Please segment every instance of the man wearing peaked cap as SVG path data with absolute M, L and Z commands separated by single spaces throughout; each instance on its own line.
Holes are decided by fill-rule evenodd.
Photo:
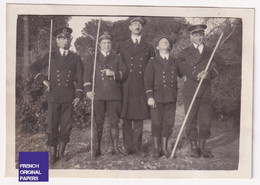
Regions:
M 112 148 L 111 152 L 115 155 L 121 155 L 118 147 L 119 133 L 119 119 L 121 111 L 122 89 L 122 81 L 125 79 L 127 70 L 124 62 L 123 64 L 122 57 L 111 51 L 112 43 L 112 36 L 106 32 L 99 37 L 99 46 L 100 50 L 97 55 L 96 63 L 95 80 L 95 95 L 92 91 L 92 81 L 94 66 L 94 55 L 87 58 L 87 64 L 84 73 L 84 85 L 86 93 L 86 96 L 90 99 L 94 98 L 94 117 L 96 128 L 96 135 L 97 137 L 94 150 L 94 156 L 97 157 L 101 155 L 101 142 L 104 122 L 105 120 L 105 116 L 107 116 L 110 127 L 110 134 L 112 142 Z
M 55 31 L 53 35 L 55 36 L 58 48 L 57 50 L 51 53 L 50 72 L 50 79 L 47 79 L 45 75 L 40 71 L 44 68 L 47 68 L 49 64 L 49 53 L 48 53 L 30 66 L 30 71 L 34 78 L 34 79 L 47 87 L 48 95 L 48 110 L 47 114 L 48 128 L 47 132 L 48 138 L 46 143 L 50 148 L 50 160 L 51 164 L 55 163 L 57 159 L 67 160 L 64 154 L 66 146 L 70 139 L 69 137 L 72 127 L 72 122 L 73 106 L 77 106 L 83 96 L 83 67 L 82 62 L 80 57 L 73 53 L 69 50 L 71 42 L 71 37 L 72 29 L 67 27 L 63 27 Z M 58 147 L 58 158 L 57 157 L 57 145 Z
M 155 55 L 153 46 L 143 38 L 142 34 L 142 29 L 145 22 L 143 18 L 139 17 L 135 17 L 130 20 L 129 30 L 132 32 L 130 38 L 119 44 L 118 51 L 126 64 L 128 69 L 128 73 L 127 77 L 123 82 L 123 104 L 121 116 L 123 120 L 123 139 L 124 143 L 125 155 L 132 154 L 142 155 L 142 139 L 143 121 L 149 117 L 148 108 L 146 101 L 146 97 L 144 85 L 144 73 L 146 65 L 151 57 Z
M 181 51 L 178 55 L 178 62 L 180 71 L 186 78 L 184 86 L 183 95 L 185 111 L 187 113 L 189 107 L 198 85 L 201 78 L 205 78 L 201 86 L 196 99 L 195 100 L 189 116 L 186 123 L 186 134 L 190 141 L 191 147 L 191 157 L 197 158 L 201 156 L 206 158 L 213 157 L 210 151 L 205 148 L 206 140 L 210 137 L 211 133 L 210 130 L 212 118 L 211 89 L 211 80 L 216 77 L 220 73 L 221 69 L 225 64 L 218 53 L 215 53 L 214 57 L 212 61 L 211 66 L 208 72 L 204 71 L 208 63 L 212 53 L 213 49 L 206 46 L 203 41 L 204 41 L 206 25 L 201 24 L 191 26 L 188 30 L 190 37 L 191 45 Z

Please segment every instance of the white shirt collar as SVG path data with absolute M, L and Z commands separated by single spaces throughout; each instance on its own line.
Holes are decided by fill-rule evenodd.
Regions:
M 200 54 L 201 54 L 204 48 L 204 44 L 203 43 L 198 46 L 197 44 L 193 43 L 193 46 L 199 50 Z
M 62 57 L 64 53 L 65 50 L 65 56 L 68 54 L 69 50 L 66 50 L 62 48 L 59 48 L 59 50 L 61 54 Z
M 131 35 L 131 38 L 134 44 L 135 43 L 137 39 L 138 43 L 139 44 L 141 39 L 141 35 L 137 36 L 135 35 Z
M 109 55 L 111 53 L 109 52 L 107 53 L 101 50 L 100 49 L 101 52 L 105 57 Z
M 161 54 L 160 52 L 160 56 L 164 59 L 166 58 L 168 61 L 169 57 L 169 53 L 165 54 Z

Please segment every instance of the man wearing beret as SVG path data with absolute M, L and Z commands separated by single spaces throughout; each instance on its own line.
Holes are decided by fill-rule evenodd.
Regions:
M 208 26 L 201 24 L 203 25 L 196 25 L 192 26 L 188 29 L 190 36 L 191 45 L 181 51 L 178 57 L 179 63 L 179 67 L 180 71 L 186 78 L 183 92 L 184 104 L 186 113 L 187 112 L 198 85 L 201 78 L 205 78 L 201 86 L 196 99 L 195 100 L 186 124 L 186 135 L 190 141 L 191 147 L 191 156 L 197 158 L 201 156 L 208 158 L 213 157 L 210 151 L 205 148 L 206 140 L 210 137 L 211 133 L 210 130 L 212 118 L 211 89 L 211 80 L 219 74 L 224 64 L 224 62 L 217 53 L 215 54 L 210 68 L 208 72 L 204 71 L 213 51 L 213 49 L 206 46 L 203 41 L 205 34 L 205 30 Z
M 135 17 L 130 20 L 129 28 L 131 32 L 131 37 L 127 40 L 120 44 L 119 48 L 119 52 L 126 63 L 128 70 L 128 74 L 127 78 L 123 83 L 123 104 L 121 116 L 123 119 L 123 138 L 125 151 L 125 155 L 135 153 L 139 155 L 142 154 L 141 151 L 142 140 L 143 120 L 148 119 L 148 108 L 146 102 L 146 97 L 144 85 L 144 72 L 146 65 L 150 58 L 154 56 L 154 50 L 152 45 L 148 44 L 145 40 L 141 35 L 142 29 L 145 22 L 144 18 L 139 17 Z
M 30 66 L 30 71 L 34 77 L 34 79 L 47 87 L 48 95 L 48 110 L 47 115 L 48 127 L 47 136 L 48 134 L 47 144 L 50 148 L 50 161 L 53 165 L 56 161 L 57 145 L 58 147 L 58 159 L 67 159 L 64 155 L 65 148 L 70 139 L 69 137 L 72 127 L 72 121 L 73 107 L 78 105 L 83 96 L 83 66 L 81 60 L 81 58 L 69 50 L 71 42 L 71 37 L 72 29 L 67 27 L 63 27 L 55 31 L 53 35 L 55 36 L 58 48 L 57 50 L 51 53 L 50 74 L 50 79 L 46 79 L 45 75 L 41 73 L 41 70 L 49 65 L 49 53 L 39 60 L 34 63 Z
M 121 111 L 122 91 L 122 81 L 125 77 L 127 71 L 126 66 L 122 61 L 121 56 L 111 51 L 112 45 L 112 36 L 106 32 L 99 37 L 99 42 L 100 50 L 97 55 L 96 64 L 96 70 L 95 74 L 96 78 L 95 85 L 95 94 L 92 93 L 92 85 L 94 65 L 94 56 L 90 56 L 87 60 L 86 68 L 84 74 L 84 85 L 86 92 L 87 97 L 90 99 L 94 98 L 94 118 L 96 126 L 97 142 L 95 147 L 94 156 L 97 157 L 101 155 L 101 147 L 100 149 L 104 122 L 105 120 L 105 115 L 107 115 L 108 121 L 110 128 L 110 132 L 112 143 L 112 154 L 121 155 L 118 147 L 119 133 L 119 119 Z
M 177 81 L 178 71 L 178 67 L 176 57 L 170 55 L 170 51 L 172 47 L 171 39 L 166 36 L 161 36 L 156 43 L 158 52 L 155 57 L 151 58 L 148 63 L 145 70 L 145 87 L 148 101 L 148 105 L 151 107 L 150 112 L 151 112 L 152 126 L 152 135 L 154 143 L 153 157 L 156 158 L 160 157 L 161 155 L 169 158 L 170 154 L 167 147 L 168 143 L 168 139 L 171 135 L 175 120 L 175 116 L 177 95 Z

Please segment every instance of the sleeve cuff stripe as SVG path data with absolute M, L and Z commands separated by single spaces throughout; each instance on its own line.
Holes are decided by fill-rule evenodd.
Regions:
M 82 89 L 76 89 L 76 91 L 84 92 L 83 91 Z
M 91 85 L 91 82 L 86 82 L 85 84 L 84 82 L 84 87 L 87 86 Z
M 153 90 L 147 90 L 146 93 L 153 92 Z
M 219 75 L 219 72 L 214 68 L 213 68 L 218 75 Z

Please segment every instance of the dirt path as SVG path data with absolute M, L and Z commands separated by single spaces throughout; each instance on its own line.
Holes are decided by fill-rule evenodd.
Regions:
M 220 128 L 221 122 L 214 122 L 211 131 L 212 131 L 212 135 L 207 144 L 207 147 L 212 150 L 215 158 L 209 159 L 202 158 L 196 159 L 189 157 L 189 145 L 185 137 L 182 138 L 178 146 L 175 159 L 171 160 L 164 157 L 157 159 L 152 159 L 152 149 L 151 126 L 150 120 L 146 120 L 144 125 L 143 136 L 143 144 L 144 156 L 141 157 L 134 155 L 118 157 L 114 156 L 109 153 L 110 147 L 110 140 L 107 127 L 105 128 L 102 140 L 102 156 L 95 160 L 91 160 L 90 149 L 90 129 L 85 130 L 73 129 L 71 136 L 71 140 L 66 149 L 66 154 L 68 157 L 68 161 L 64 163 L 59 162 L 49 167 L 55 169 L 89 169 L 132 170 L 235 170 L 238 168 L 239 154 L 239 135 L 238 131 L 230 128 Z M 48 150 L 45 144 L 46 138 L 45 134 L 37 134 L 33 136 L 18 136 L 16 141 L 17 151 L 46 151 Z M 169 149 L 172 149 L 178 133 L 184 116 L 183 109 L 182 107 L 178 107 L 177 111 L 176 124 L 172 135 L 169 141 Z M 123 150 L 122 135 L 122 123 L 120 123 L 120 149 Z

